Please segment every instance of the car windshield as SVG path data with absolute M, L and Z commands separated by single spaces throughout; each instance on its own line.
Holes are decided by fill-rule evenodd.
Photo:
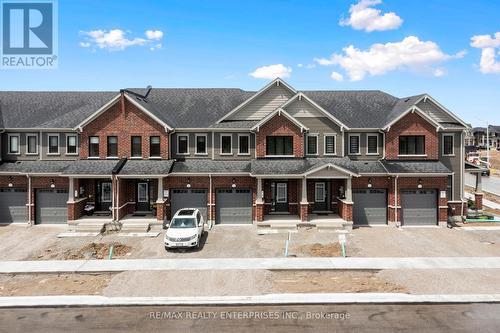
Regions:
M 195 228 L 196 226 L 195 219 L 193 218 L 179 218 L 177 217 L 172 220 L 170 224 L 170 228 Z

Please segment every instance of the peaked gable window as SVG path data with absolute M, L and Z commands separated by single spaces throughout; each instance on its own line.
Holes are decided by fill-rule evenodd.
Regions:
M 293 149 L 293 136 L 267 136 L 266 139 L 266 155 L 273 156 L 294 156 Z
M 399 136 L 399 155 L 425 155 L 425 136 L 421 135 L 416 136 Z

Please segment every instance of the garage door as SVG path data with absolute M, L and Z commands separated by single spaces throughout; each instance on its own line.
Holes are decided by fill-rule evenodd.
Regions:
M 217 189 L 216 194 L 216 224 L 252 224 L 252 193 L 251 189 Z
M 27 206 L 26 207 L 27 199 L 27 194 L 26 189 L 16 188 L 2 188 L 0 191 L 0 223 L 26 222 L 28 221 Z
M 56 224 L 67 223 L 67 212 L 68 190 L 54 190 L 38 189 L 36 192 L 35 206 L 36 204 L 36 217 L 35 224 Z
M 386 189 L 355 189 L 353 192 L 353 221 L 354 225 L 359 226 L 367 225 L 386 224 L 387 222 L 387 194 Z
M 401 195 L 402 223 L 404 225 L 437 225 L 437 190 L 403 190 Z
M 207 189 L 173 189 L 171 199 L 171 209 L 172 217 L 179 209 L 186 208 L 196 208 L 200 210 L 206 221 L 207 219 Z

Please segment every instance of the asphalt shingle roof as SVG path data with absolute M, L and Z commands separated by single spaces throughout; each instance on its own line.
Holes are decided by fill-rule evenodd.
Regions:
M 171 172 L 174 173 L 250 173 L 250 161 L 231 161 L 209 160 L 199 160 L 189 159 L 184 161 L 177 161 L 175 162 Z
M 70 161 L 44 160 L 42 161 L 25 161 L 9 162 L 5 162 L 0 165 L 0 173 L 7 173 L 32 174 L 58 174 L 62 172 L 71 165 L 75 161 Z
M 438 161 L 392 161 L 382 160 L 381 162 L 389 173 L 411 173 L 415 174 L 422 173 L 448 174 L 452 173 L 448 168 Z
M 173 160 L 127 160 L 126 162 L 119 172 L 119 175 L 145 175 L 143 176 L 152 175 L 165 175 L 169 173 L 171 169 L 174 162 Z
M 63 175 L 112 175 L 112 171 L 119 162 L 119 160 L 114 159 L 110 160 L 80 160 L 72 161 L 70 165 L 63 171 Z

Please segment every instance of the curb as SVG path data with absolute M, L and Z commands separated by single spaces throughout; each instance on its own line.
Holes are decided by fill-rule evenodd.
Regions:
M 476 294 L 454 295 L 418 295 L 394 293 L 325 293 L 323 294 L 271 294 L 251 296 L 216 296 L 194 297 L 117 297 L 95 296 L 34 296 L 0 297 L 0 308 L 31 307 L 87 307 L 124 306 L 171 306 L 175 305 L 192 306 L 237 305 L 296 305 L 319 304 L 402 304 L 425 303 L 500 303 L 500 294 Z

